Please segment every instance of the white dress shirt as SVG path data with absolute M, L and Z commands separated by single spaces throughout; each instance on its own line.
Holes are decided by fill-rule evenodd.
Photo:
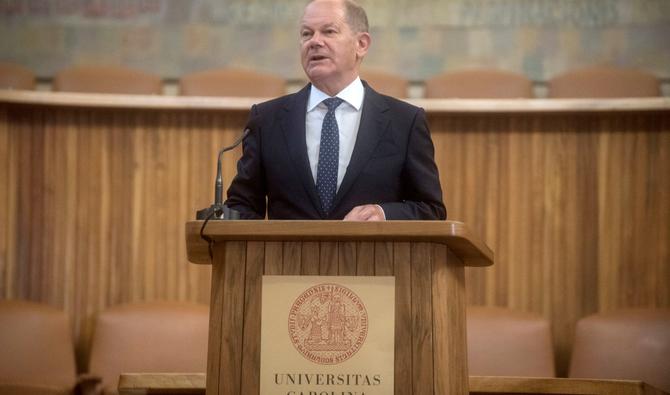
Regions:
M 359 128 L 365 91 L 361 81 L 358 77 L 335 96 L 344 101 L 335 109 L 335 116 L 339 131 L 339 149 L 337 187 L 339 189 L 353 152 Z M 306 122 L 306 140 L 308 156 L 313 179 L 316 185 L 318 161 L 323 120 L 327 112 L 327 107 L 322 101 L 331 97 L 312 85 L 307 105 Z

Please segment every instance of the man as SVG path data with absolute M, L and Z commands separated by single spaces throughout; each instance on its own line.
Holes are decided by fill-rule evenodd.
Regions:
M 381 95 L 359 79 L 359 67 L 371 44 L 366 12 L 351 0 L 314 0 L 305 7 L 300 29 L 301 56 L 302 66 L 311 83 L 297 93 L 252 106 L 249 126 L 253 130 L 245 141 L 243 155 L 238 163 L 238 173 L 228 191 L 227 206 L 240 211 L 242 218 L 264 219 L 266 212 L 269 219 L 340 219 L 358 221 L 409 219 L 446 219 L 437 169 L 433 159 L 434 151 L 423 110 L 398 100 Z

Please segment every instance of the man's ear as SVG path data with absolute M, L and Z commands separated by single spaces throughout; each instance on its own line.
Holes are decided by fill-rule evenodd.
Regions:
M 369 33 L 365 32 L 357 33 L 357 58 L 362 59 L 367 53 L 370 47 L 371 43 L 371 37 Z

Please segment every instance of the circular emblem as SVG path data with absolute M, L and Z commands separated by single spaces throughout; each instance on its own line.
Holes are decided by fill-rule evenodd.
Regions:
M 362 301 L 352 290 L 337 284 L 326 283 L 313 286 L 304 291 L 294 302 L 289 312 L 288 321 L 289 337 L 294 346 L 300 353 L 304 357 L 311 362 L 324 365 L 331 365 L 338 364 L 352 357 L 364 344 L 368 330 L 368 314 Z

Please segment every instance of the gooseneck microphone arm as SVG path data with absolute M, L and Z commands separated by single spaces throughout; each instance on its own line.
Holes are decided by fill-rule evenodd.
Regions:
M 222 154 L 233 149 L 240 145 L 249 134 L 251 132 L 251 128 L 246 128 L 241 136 L 231 145 L 220 150 L 218 154 L 217 167 L 217 174 L 215 184 L 215 190 L 214 205 L 219 206 L 223 206 L 223 189 L 222 166 Z
M 196 215 L 196 219 L 201 220 L 220 219 L 239 219 L 239 212 L 229 208 L 223 204 L 223 188 L 222 165 L 222 157 L 224 153 L 233 149 L 240 145 L 251 132 L 253 128 L 247 127 L 242 134 L 232 145 L 225 147 L 219 151 L 217 158 L 217 173 L 215 183 L 215 187 L 214 204 L 207 208 L 197 211 Z

